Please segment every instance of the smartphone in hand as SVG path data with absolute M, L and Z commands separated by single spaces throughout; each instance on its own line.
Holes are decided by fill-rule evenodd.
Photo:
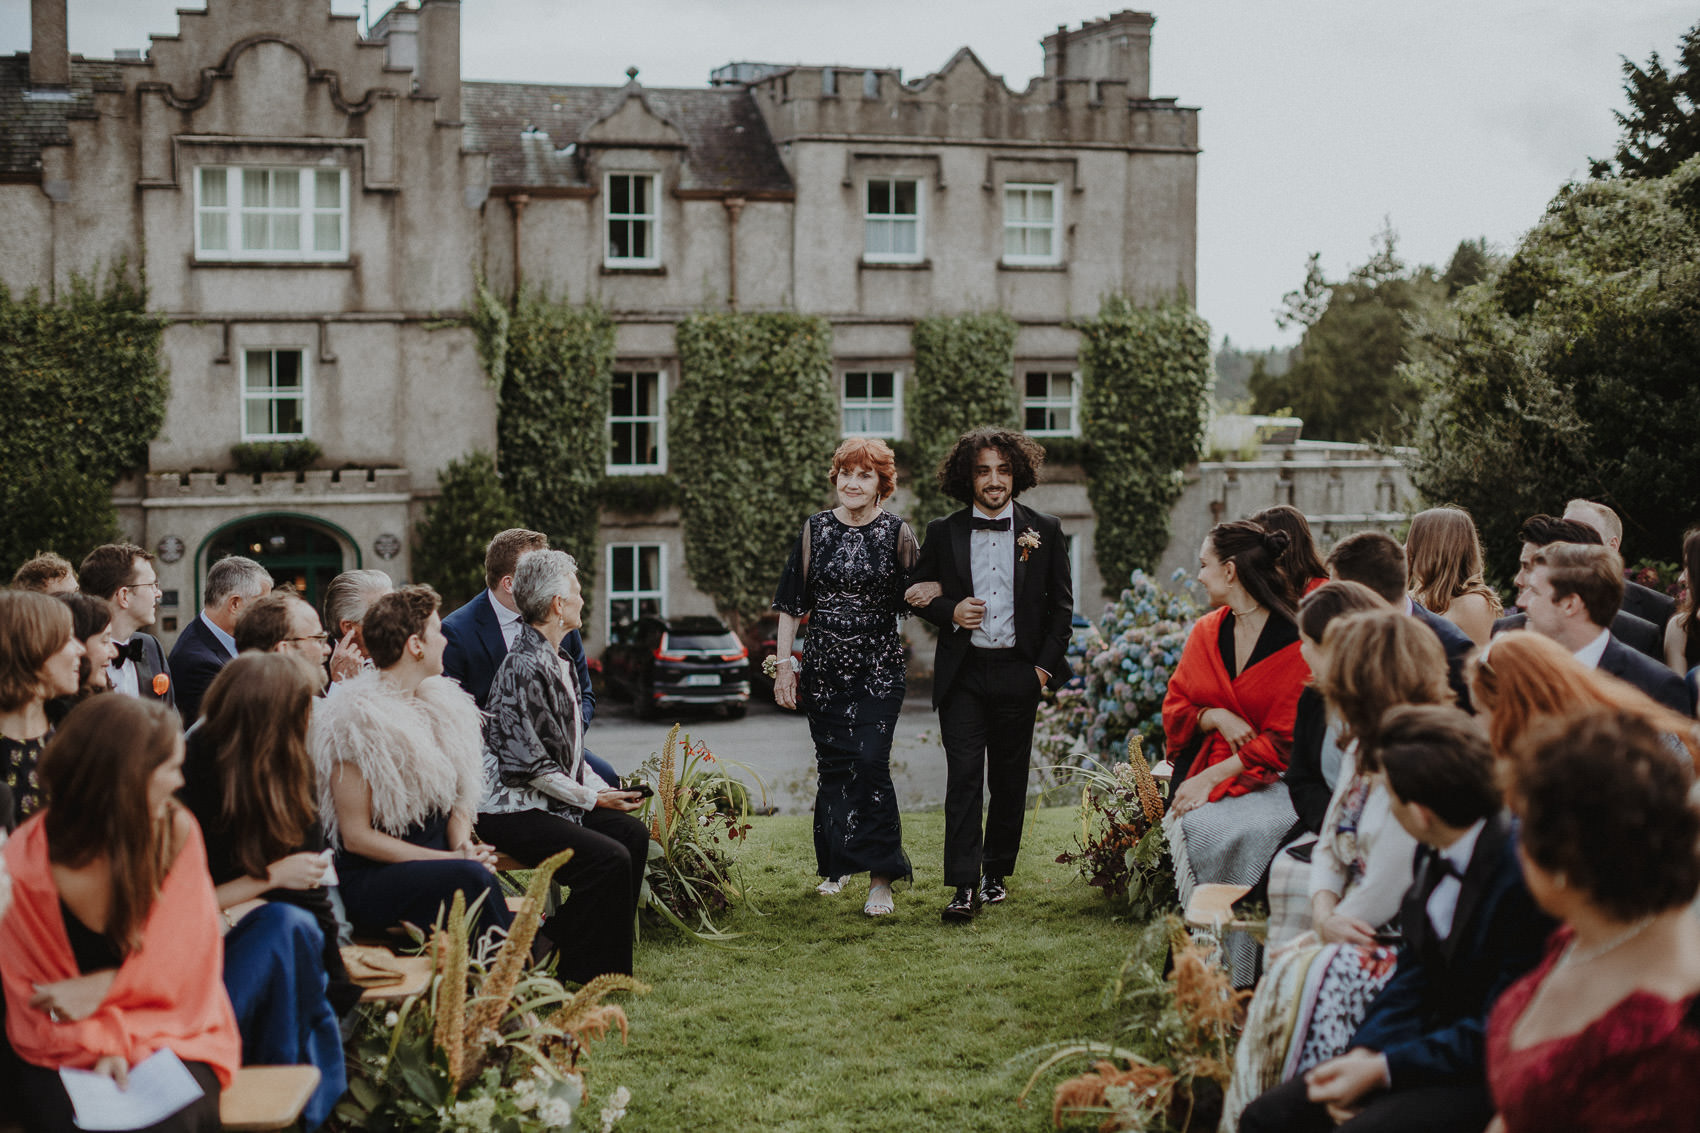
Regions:
M 646 798 L 650 797 L 654 794 L 654 790 L 652 786 L 644 781 L 639 783 L 627 786 L 622 789 L 628 792 L 637 794 L 640 798 Z

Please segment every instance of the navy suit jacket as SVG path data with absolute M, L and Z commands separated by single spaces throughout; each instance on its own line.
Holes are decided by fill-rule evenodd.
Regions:
M 1467 711 L 1471 710 L 1471 706 L 1464 671 L 1464 661 L 1475 646 L 1473 640 L 1453 623 L 1412 600 L 1413 615 L 1435 633 L 1443 647 L 1448 665 L 1448 680 L 1459 706 Z
M 445 675 L 458 682 L 475 700 L 480 709 L 484 709 L 497 668 L 508 651 L 498 620 L 486 589 L 442 620 L 442 630 L 449 643 L 444 654 Z M 580 633 L 574 629 L 562 642 L 560 654 L 574 665 L 579 688 L 583 720 L 587 726 L 594 714 L 595 697 Z
M 161 645 L 156 637 L 144 630 L 137 630 L 133 638 L 143 641 L 144 655 L 138 665 L 138 694 L 141 698 L 161 701 L 174 709 L 176 705 L 174 676 Z M 163 673 L 166 678 L 164 695 L 154 692 L 154 677 Z
M 1651 623 L 1622 609 L 1614 617 L 1610 628 L 1614 637 L 1630 648 L 1661 663 L 1664 657 L 1662 632 Z M 1496 636 L 1503 631 L 1525 628 L 1527 619 L 1523 611 L 1515 610 L 1493 622 L 1491 633 Z
M 1624 596 L 1621 604 L 1623 611 L 1647 621 L 1662 632 L 1675 611 L 1675 598 L 1630 580 L 1625 580 Z
M 1599 670 L 1624 680 L 1663 705 L 1686 716 L 1692 716 L 1694 712 L 1688 688 L 1683 678 L 1663 664 L 1649 659 L 1638 652 L 1628 648 L 1614 636 L 1608 642 L 1598 666 Z
M 180 633 L 170 655 L 169 664 L 175 687 L 176 706 L 186 727 L 193 725 L 199 717 L 201 701 L 213 680 L 233 656 L 198 614 Z
M 1480 1083 L 1484 1076 L 1485 1032 L 1488 1015 L 1501 992 L 1538 963 L 1555 922 L 1536 906 L 1525 885 L 1515 851 L 1515 823 L 1504 810 L 1485 823 L 1463 877 L 1451 931 L 1444 941 L 1436 938 L 1425 906 L 1433 887 L 1425 854 L 1419 848 L 1415 874 L 1400 911 L 1404 942 L 1398 954 L 1396 974 L 1372 1002 L 1349 1047 L 1365 1047 L 1386 1056 L 1393 1089 Z

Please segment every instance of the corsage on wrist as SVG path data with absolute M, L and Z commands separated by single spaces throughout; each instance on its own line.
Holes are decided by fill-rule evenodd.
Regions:
M 781 661 L 777 654 L 765 657 L 762 664 L 762 670 L 765 676 L 770 679 L 776 679 L 779 670 L 782 666 L 794 673 L 800 673 L 801 665 L 795 657 L 788 657 Z

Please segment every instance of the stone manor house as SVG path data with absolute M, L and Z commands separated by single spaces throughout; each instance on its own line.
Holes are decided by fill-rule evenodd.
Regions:
M 1194 288 L 1199 112 L 1149 91 L 1152 15 L 1128 10 L 1043 37 L 1043 74 L 1014 91 L 966 48 L 919 80 L 882 67 L 729 63 L 698 89 L 645 88 L 635 69 L 613 86 L 463 80 L 460 0 L 398 3 L 362 37 L 355 17 L 330 13 L 328 0 L 210 0 L 141 50 L 93 61 L 68 54 L 65 0 L 31 0 L 32 50 L 0 61 L 0 280 L 49 294 L 123 256 L 145 268 L 152 306 L 169 320 L 162 347 L 172 384 L 167 416 L 144 473 L 118 486 L 121 523 L 160 557 L 164 638 L 195 614 L 207 565 L 226 552 L 248 553 L 314 594 L 336 571 L 368 565 L 409 580 L 409 536 L 449 459 L 496 446 L 494 399 L 465 322 L 478 272 L 505 294 L 523 282 L 601 302 L 618 324 L 609 474 L 667 474 L 666 403 L 679 377 L 672 326 L 702 308 L 794 309 L 831 320 L 844 432 L 902 437 L 915 317 L 1000 307 L 1020 322 L 1014 381 L 1032 433 L 1078 435 L 1077 335 L 1063 325 L 1114 289 L 1146 298 Z M 613 614 L 709 612 L 710 602 L 689 583 L 675 512 L 604 515 L 601 547 L 567 549 L 600 560 L 587 637 L 597 651 Z M 1285 472 L 1290 452 L 1263 467 L 1256 498 L 1227 491 L 1237 473 L 1206 465 L 1195 486 L 1237 514 L 1283 498 L 1354 523 L 1397 510 L 1391 470 L 1353 476 L 1347 501 L 1334 454 L 1306 454 L 1310 475 Z M 1031 500 L 1062 517 L 1071 538 L 1083 608 L 1095 609 L 1101 585 L 1091 554 L 1092 517 L 1079 469 L 1061 466 Z M 233 444 L 309 438 L 324 450 L 319 468 L 298 474 L 236 473 Z

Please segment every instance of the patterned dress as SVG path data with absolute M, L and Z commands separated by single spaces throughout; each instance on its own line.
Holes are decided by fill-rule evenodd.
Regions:
M 907 523 L 885 511 L 861 527 L 847 525 L 830 510 L 811 516 L 778 586 L 772 608 L 799 618 L 808 616 L 798 702 L 809 718 L 819 774 L 814 830 L 818 872 L 829 879 L 862 872 L 904 880 L 913 874 L 902 847 L 900 819 L 889 767 L 891 744 L 905 689 L 904 658 L 897 620 L 909 611 L 903 600 L 908 574 L 918 558 L 918 544 Z

